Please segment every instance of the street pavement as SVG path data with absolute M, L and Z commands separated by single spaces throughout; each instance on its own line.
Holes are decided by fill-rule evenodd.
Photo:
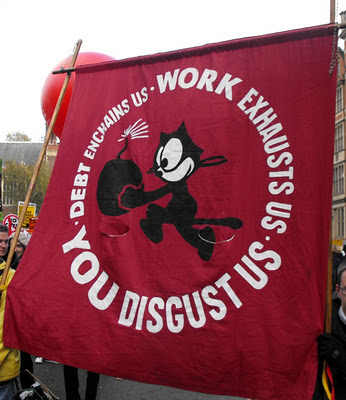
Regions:
M 101 375 L 98 390 L 97 400 L 243 400 L 239 397 L 223 396 L 219 396 L 187 391 L 162 386 L 147 384 Z M 65 396 L 63 374 L 63 369 L 62 365 L 45 361 L 41 364 L 34 364 L 34 373 L 60 400 L 64 400 Z M 86 371 L 79 370 L 80 392 L 82 400 L 84 399 L 86 376 Z

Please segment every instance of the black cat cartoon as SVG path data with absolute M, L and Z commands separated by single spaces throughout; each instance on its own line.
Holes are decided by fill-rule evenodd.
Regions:
M 149 240 L 158 244 L 163 238 L 162 224 L 172 224 L 183 238 L 192 246 L 196 248 L 201 259 L 207 261 L 212 257 L 215 240 L 214 230 L 208 225 L 219 225 L 235 229 L 241 228 L 243 224 L 239 218 L 225 218 L 215 219 L 195 218 L 198 209 L 196 201 L 189 192 L 187 182 L 188 178 L 200 168 L 220 165 L 229 161 L 223 156 L 216 156 L 201 160 L 200 158 L 203 150 L 196 145 L 189 136 L 184 123 L 177 130 L 169 134 L 161 133 L 160 142 L 155 154 L 153 167 L 148 171 L 167 184 L 153 191 L 144 191 L 144 184 L 139 188 L 127 187 L 121 196 L 120 202 L 114 197 L 119 195 L 125 185 L 125 179 L 121 179 L 121 187 L 116 188 L 112 186 L 110 169 L 114 167 L 110 163 L 117 161 L 122 163 L 126 161 L 134 174 L 131 180 L 137 187 L 142 175 L 137 166 L 130 160 L 121 160 L 120 156 L 123 151 L 119 152 L 118 159 L 108 162 L 108 173 L 103 170 L 100 176 L 98 191 L 99 206 L 102 212 L 102 198 L 107 198 L 111 202 L 111 196 L 119 215 L 128 211 L 122 208 L 132 209 L 147 204 L 146 218 L 140 221 L 140 227 Z M 166 208 L 152 203 L 168 194 L 172 196 Z M 102 192 L 107 181 L 107 193 Z M 206 225 L 202 230 L 194 227 Z M 117 215 L 113 213 L 103 212 L 108 215 Z

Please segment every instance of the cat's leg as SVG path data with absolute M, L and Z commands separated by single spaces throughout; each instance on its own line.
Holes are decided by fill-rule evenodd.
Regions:
M 198 250 L 198 254 L 202 260 L 207 261 L 210 259 L 213 253 L 214 244 L 215 240 L 215 236 L 212 227 L 208 226 L 201 230 L 195 229 L 191 226 L 181 225 L 174 225 L 180 234 L 187 242 Z
M 153 242 L 156 243 L 160 243 L 163 237 L 162 225 L 165 213 L 165 209 L 155 204 L 149 204 L 146 215 L 147 219 L 142 219 L 140 222 L 140 226 L 145 235 Z

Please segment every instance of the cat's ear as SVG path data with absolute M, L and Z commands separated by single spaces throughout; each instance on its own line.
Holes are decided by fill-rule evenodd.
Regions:
M 160 144 L 159 148 L 162 144 L 165 144 L 168 140 L 168 134 L 167 134 L 163 132 L 161 132 L 160 135 Z
M 225 157 L 226 156 L 218 155 L 220 156 L 215 156 L 202 160 L 200 160 L 200 167 L 207 167 L 219 165 L 224 163 L 228 161 Z M 211 162 L 209 162 L 213 160 L 218 160 L 220 161 Z
M 178 131 L 188 132 L 186 130 L 185 122 L 183 121 L 178 129 Z

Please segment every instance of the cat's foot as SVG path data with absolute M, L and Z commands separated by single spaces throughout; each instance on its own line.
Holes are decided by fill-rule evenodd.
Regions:
M 162 225 L 149 222 L 145 219 L 140 220 L 140 226 L 145 235 L 153 242 L 156 243 L 162 242 L 161 241 L 163 237 Z
M 208 226 L 201 230 L 200 230 L 198 234 L 200 238 L 200 240 L 198 248 L 198 253 L 201 259 L 205 261 L 209 261 L 213 253 L 214 244 L 215 240 L 215 236 L 213 231 L 211 227 Z

